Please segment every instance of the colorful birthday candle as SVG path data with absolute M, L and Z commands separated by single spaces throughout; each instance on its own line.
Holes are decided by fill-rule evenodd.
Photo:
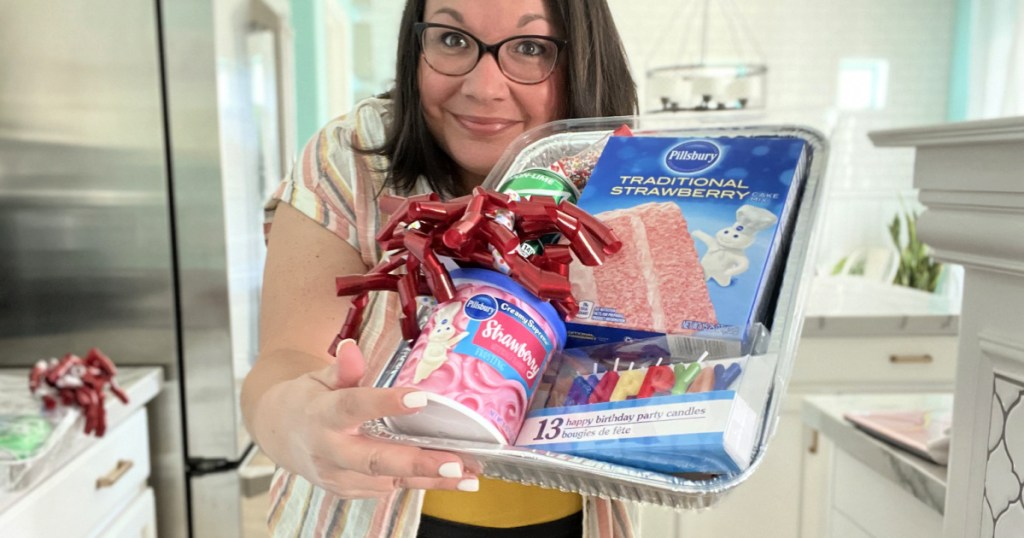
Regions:
M 618 382 L 620 377 L 617 371 L 619 360 L 616 359 L 614 368 L 604 373 L 587 400 L 589 404 L 607 402 Z
M 648 368 L 646 375 L 640 388 L 636 398 L 647 398 L 652 396 L 656 393 L 670 391 L 674 386 L 676 379 L 675 373 L 670 366 L 661 366 L 662 359 L 659 358 L 657 364 Z
M 709 391 L 713 389 L 715 380 L 715 373 L 713 368 L 703 368 L 688 388 L 687 393 L 697 393 Z
M 636 396 L 639 391 L 646 373 L 642 370 L 634 370 L 631 362 L 629 370 L 620 374 L 620 377 L 608 401 L 621 401 L 626 399 L 631 396 Z
M 733 363 L 727 367 L 720 364 L 715 366 L 715 380 L 713 390 L 726 390 L 739 376 L 741 372 L 741 366 L 737 363 Z
M 686 393 L 690 385 L 701 371 L 700 363 L 709 355 L 706 350 L 695 362 L 687 363 L 679 363 L 675 365 L 675 383 L 671 391 L 673 395 L 683 394 Z
M 599 383 L 600 379 L 596 372 L 597 366 L 595 363 L 595 373 L 588 375 L 580 375 L 575 378 L 568 392 L 564 405 L 567 406 L 587 404 L 591 395 Z

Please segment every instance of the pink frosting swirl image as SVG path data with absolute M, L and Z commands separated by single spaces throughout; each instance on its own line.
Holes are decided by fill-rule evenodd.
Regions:
M 515 438 L 524 418 L 528 399 L 525 387 L 519 380 L 507 377 L 480 358 L 453 351 L 457 344 L 464 339 L 472 341 L 473 335 L 468 333 L 470 319 L 462 308 L 469 298 L 483 294 L 511 303 L 535 319 L 542 321 L 541 317 L 511 294 L 491 286 L 475 284 L 463 284 L 458 288 L 456 299 L 437 307 L 414 345 L 406 362 L 396 379 L 395 386 L 416 387 L 448 398 L 470 409 L 498 428 L 510 443 Z M 542 323 L 542 329 L 549 341 L 554 342 L 554 331 Z
M 514 439 L 523 420 L 523 413 L 526 408 L 525 390 L 517 381 L 506 379 L 493 368 L 476 358 L 451 352 L 447 361 L 429 376 L 413 386 L 447 397 L 463 405 L 477 413 L 492 423 L 505 434 L 507 440 Z

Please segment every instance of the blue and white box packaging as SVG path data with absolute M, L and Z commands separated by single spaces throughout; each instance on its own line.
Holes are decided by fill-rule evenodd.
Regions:
M 676 474 L 694 473 L 731 474 L 740 472 L 749 466 L 760 430 L 776 360 L 775 354 L 713 361 L 724 366 L 737 361 L 744 371 L 733 390 L 721 390 L 571 406 L 551 407 L 530 411 L 515 443 L 519 446 L 563 453 L 655 471 Z
M 632 340 L 664 337 L 672 354 L 684 356 L 707 349 L 715 356 L 735 356 L 748 352 L 754 326 L 767 320 L 779 269 L 792 227 L 793 216 L 807 171 L 807 142 L 797 137 L 769 136 L 682 138 L 637 136 L 610 138 L 577 205 L 611 226 L 623 241 L 623 249 L 597 268 L 573 264 L 570 275 L 574 294 L 581 304 L 580 314 L 568 323 L 569 347 L 588 346 Z

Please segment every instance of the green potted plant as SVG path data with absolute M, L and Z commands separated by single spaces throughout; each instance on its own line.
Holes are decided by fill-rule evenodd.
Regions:
M 919 240 L 916 228 L 918 213 L 911 211 L 896 214 L 888 227 L 892 240 L 899 253 L 899 263 L 893 284 L 935 293 L 943 268 L 942 264 L 934 260 L 930 254 L 930 248 Z

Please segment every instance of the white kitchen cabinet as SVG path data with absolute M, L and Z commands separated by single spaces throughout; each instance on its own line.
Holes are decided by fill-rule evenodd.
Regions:
M 835 538 L 852 535 L 859 536 L 850 527 L 854 527 L 866 536 L 872 538 L 902 537 L 909 538 L 933 538 L 941 535 L 943 519 L 941 514 L 894 484 L 891 478 L 885 477 L 842 450 L 836 449 L 833 453 L 833 462 L 829 479 L 829 508 L 828 531 L 824 536 Z
M 955 390 L 952 439 L 943 536 L 950 538 L 1024 537 L 1024 503 L 1020 500 L 1024 484 L 1019 462 L 1024 461 L 1024 405 L 1024 338 L 1020 335 L 1024 317 L 1024 190 L 1020 172 L 1024 164 L 1024 116 L 872 133 L 871 138 L 878 146 L 915 148 L 915 186 L 920 189 L 920 200 L 927 208 L 918 227 L 920 237 L 934 248 L 936 259 L 961 264 L 965 267 L 961 333 Z
M 37 537 L 62 536 L 89 536 L 106 526 L 144 492 L 150 468 L 146 413 L 144 409 L 139 409 L 123 423 L 110 431 L 51 475 L 24 494 L 15 505 L 0 516 L 0 527 L 11 536 Z
M 815 537 L 840 538 L 848 536 L 930 538 L 941 535 L 946 488 L 947 468 L 922 458 L 868 435 L 847 420 L 844 415 L 852 411 L 889 411 L 917 409 L 948 413 L 953 404 L 951 391 L 934 393 L 871 393 L 832 395 L 817 395 L 806 398 L 802 407 L 802 418 L 805 424 L 821 432 L 820 445 L 828 448 L 831 455 L 826 473 L 826 489 L 824 496 L 823 525 Z
M 834 519 L 830 522 L 829 535 L 833 538 L 873 538 L 869 534 L 862 529 L 854 522 L 841 513 L 837 512 L 833 515 Z
M 156 537 L 156 522 L 153 492 L 147 484 L 150 473 L 149 425 L 144 404 L 156 396 L 161 382 L 161 371 L 155 368 L 124 368 L 118 377 L 129 396 L 129 405 L 124 405 L 110 397 L 107 402 L 108 429 L 103 437 L 97 438 L 74 432 L 75 438 L 66 450 L 49 455 L 48 471 L 20 490 L 0 493 L 0 535 L 30 538 L 67 537 Z M 0 371 L 0 381 L 14 381 L 5 385 L 27 392 L 27 374 L 24 370 L 10 371 Z M 0 397 L 10 399 L 18 396 L 8 391 Z
M 924 336 L 912 333 L 899 334 L 899 329 L 894 328 L 879 335 L 860 334 L 840 337 L 825 337 L 807 336 L 801 342 L 789 392 L 796 393 L 927 391 L 944 390 L 952 387 L 954 377 L 958 339 L 955 334 L 956 316 L 945 316 L 932 321 L 936 334 Z M 943 327 L 949 327 L 945 334 L 937 333 Z M 805 334 L 814 331 L 805 328 Z M 818 323 L 809 319 L 807 323 Z
M 98 538 L 155 538 L 157 534 L 155 511 L 155 500 L 152 488 L 147 487 L 108 525 L 95 535 Z

